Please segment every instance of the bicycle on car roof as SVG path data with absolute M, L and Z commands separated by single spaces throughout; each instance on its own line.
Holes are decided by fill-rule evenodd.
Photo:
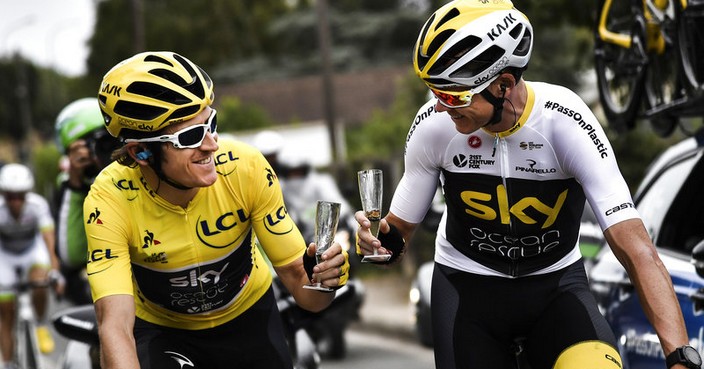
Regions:
M 657 134 L 664 137 L 668 136 L 679 126 L 680 118 L 704 115 L 704 30 L 704 0 L 637 0 L 623 1 L 601 0 L 597 20 L 594 54 L 598 88 L 603 109 L 610 125 L 620 132 L 633 129 L 638 118 L 647 118 Z

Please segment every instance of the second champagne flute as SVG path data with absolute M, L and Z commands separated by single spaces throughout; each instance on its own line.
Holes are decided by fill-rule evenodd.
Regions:
M 358 172 L 358 182 L 362 207 L 366 217 L 370 220 L 371 224 L 370 231 L 374 237 L 378 237 L 379 229 L 379 225 L 382 215 L 383 172 L 379 169 L 369 169 Z M 392 256 L 388 254 L 379 254 L 378 249 L 374 248 L 374 254 L 370 255 L 366 255 L 362 258 L 361 262 L 379 262 L 388 261 Z
M 316 264 L 322 263 L 322 254 L 333 244 L 337 227 L 339 222 L 340 210 L 341 203 L 323 201 L 318 200 L 316 209 L 315 230 L 314 241 L 316 245 Z M 333 291 L 334 289 L 323 286 L 321 282 L 319 281 L 313 284 L 305 285 L 302 288 L 323 291 Z

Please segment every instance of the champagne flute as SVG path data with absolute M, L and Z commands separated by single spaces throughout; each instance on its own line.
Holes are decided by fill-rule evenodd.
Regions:
M 322 263 L 322 254 L 333 244 L 337 227 L 339 222 L 340 210 L 341 203 L 318 200 L 316 209 L 314 241 L 316 245 L 316 264 Z M 323 291 L 333 291 L 334 289 L 323 286 L 321 281 L 312 284 L 304 285 L 302 288 Z
M 374 237 L 378 237 L 380 219 L 381 221 L 382 209 L 383 177 L 383 171 L 379 169 L 370 169 L 358 171 L 358 182 L 362 207 L 366 217 L 370 220 L 371 224 L 370 231 Z M 374 253 L 371 255 L 366 255 L 362 258 L 361 262 L 371 262 L 388 261 L 392 256 L 388 254 L 379 254 L 377 248 L 374 248 Z

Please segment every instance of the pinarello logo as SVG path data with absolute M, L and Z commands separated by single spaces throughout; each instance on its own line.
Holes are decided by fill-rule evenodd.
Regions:
M 480 147 L 482 143 L 481 140 L 481 138 L 475 135 L 471 135 L 467 140 L 468 146 L 474 149 L 475 149 Z

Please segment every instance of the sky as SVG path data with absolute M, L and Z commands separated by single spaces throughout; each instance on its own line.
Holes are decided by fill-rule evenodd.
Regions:
M 93 30 L 95 19 L 95 0 L 0 0 L 0 54 L 0 58 L 8 58 L 17 53 L 41 66 L 55 68 L 61 73 L 68 76 L 77 76 L 83 74 L 86 70 L 86 59 L 88 55 L 87 42 Z

